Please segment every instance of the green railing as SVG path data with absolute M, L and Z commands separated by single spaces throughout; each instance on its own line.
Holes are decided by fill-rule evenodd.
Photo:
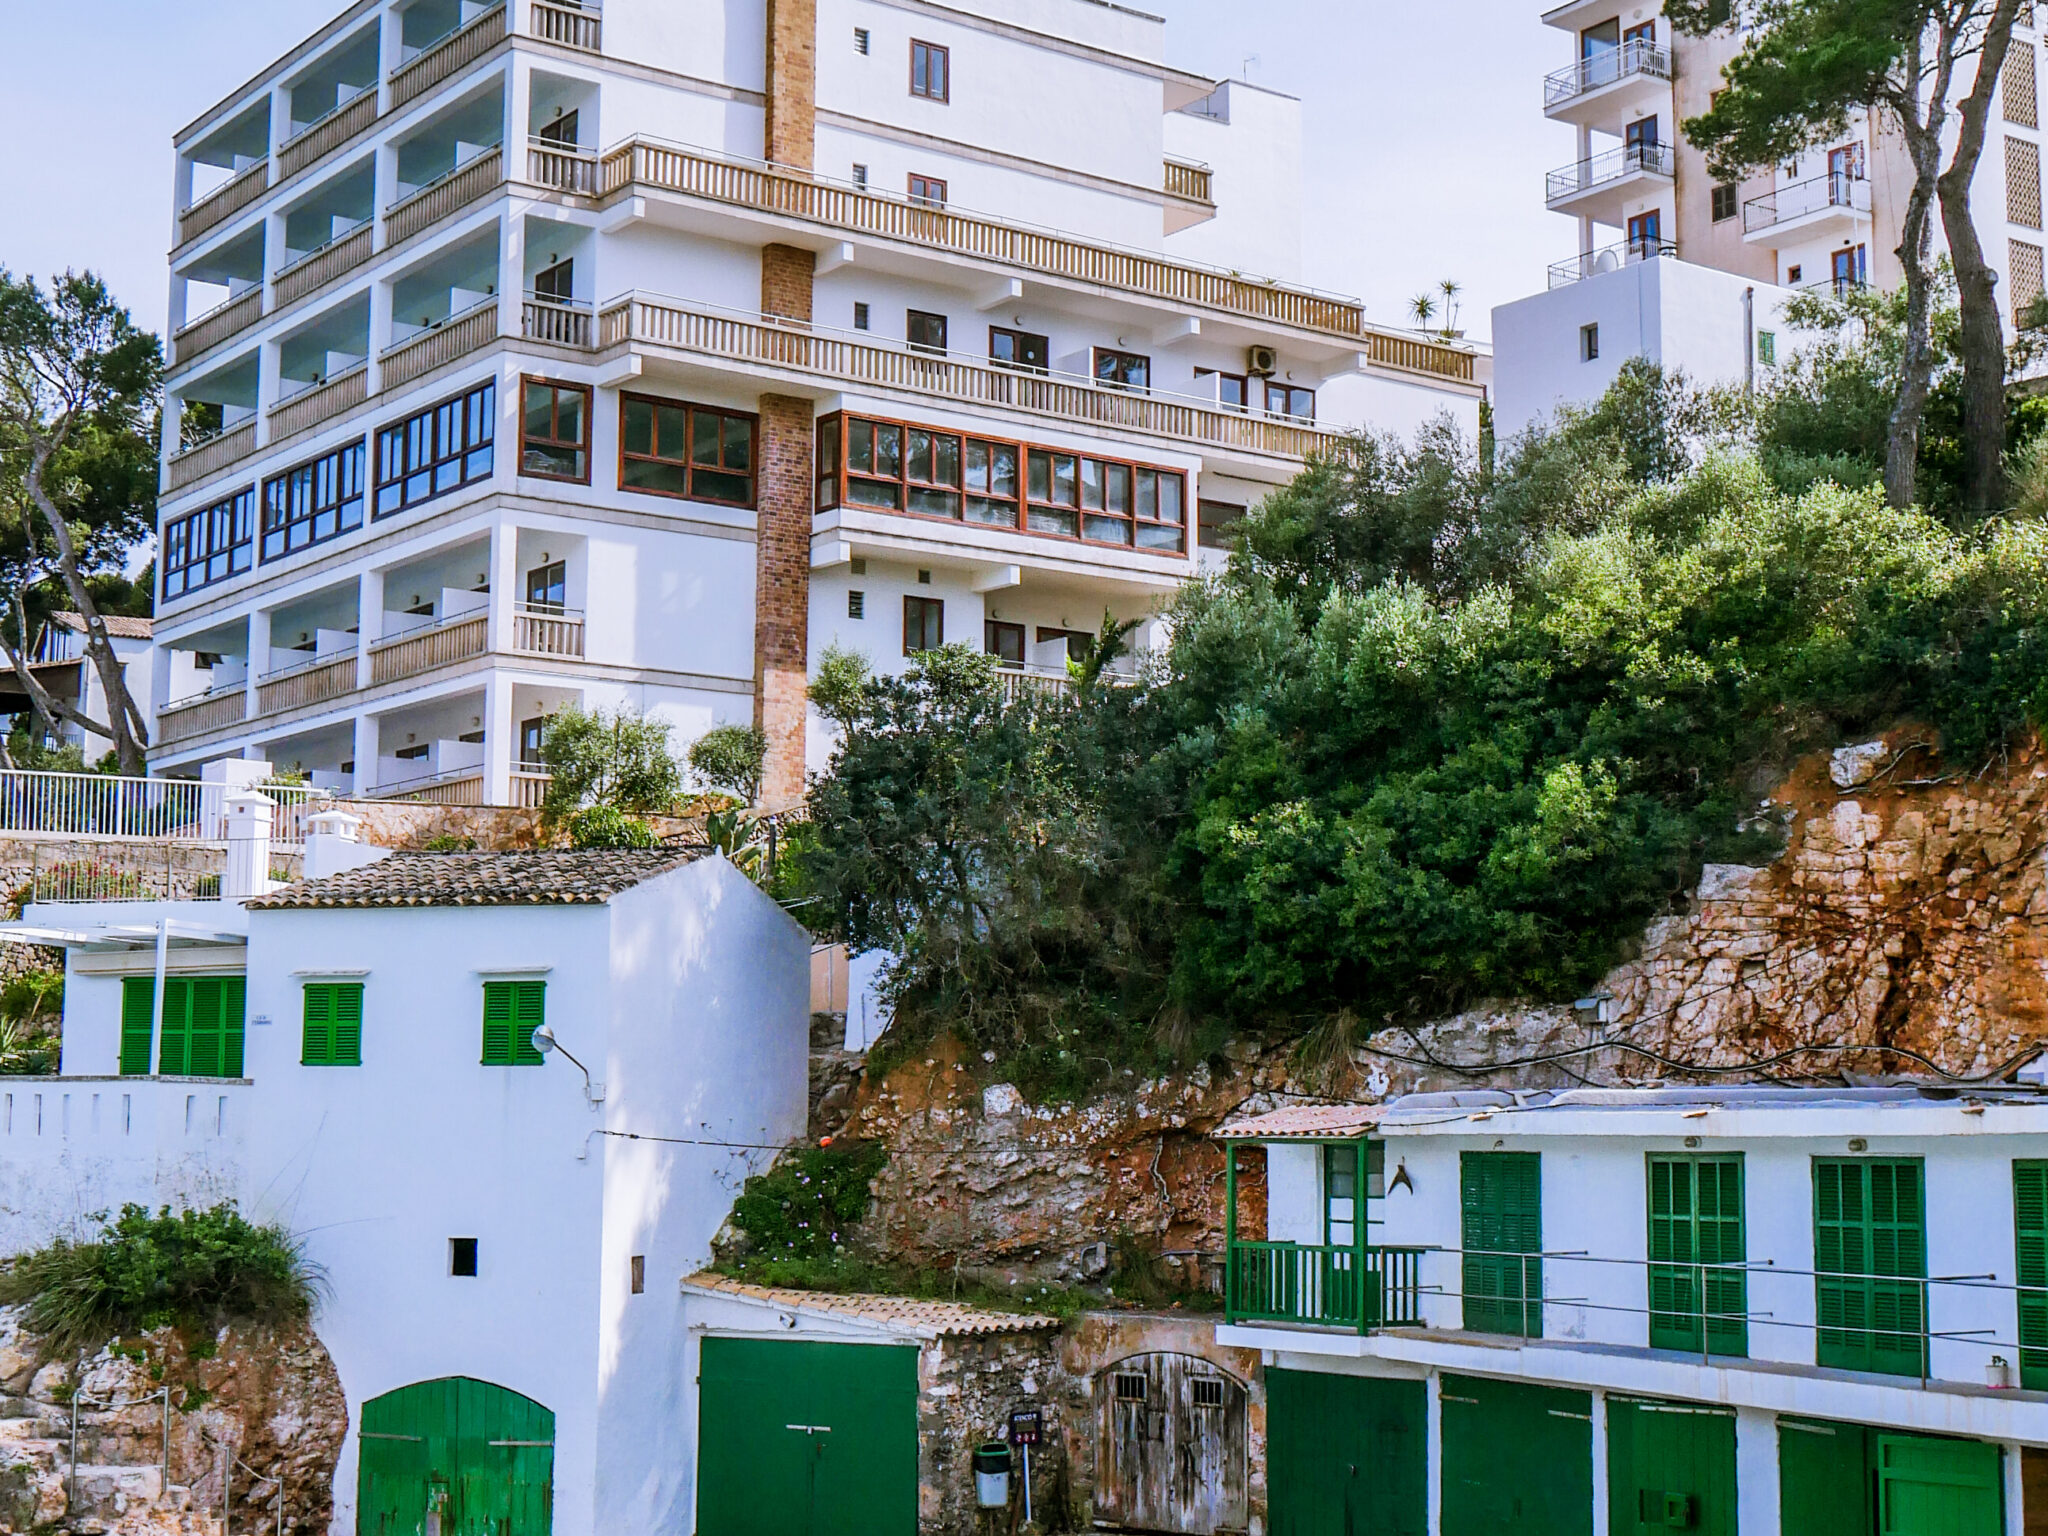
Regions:
M 1228 1321 L 1270 1321 L 1367 1330 L 1383 1327 L 1422 1326 L 1420 1267 L 1425 1249 L 1233 1241 L 1228 1249 L 1227 1308 Z

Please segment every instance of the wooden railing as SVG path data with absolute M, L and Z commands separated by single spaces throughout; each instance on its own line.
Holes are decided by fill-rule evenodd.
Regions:
M 594 338 L 594 314 L 589 306 L 555 302 L 530 297 L 524 302 L 522 312 L 522 333 L 525 339 L 581 349 L 591 348 Z
M 493 298 L 427 332 L 392 347 L 380 355 L 382 387 L 387 390 L 403 385 L 496 339 L 498 332 L 498 302 Z
M 599 183 L 599 160 L 594 152 L 536 139 L 528 143 L 527 180 L 540 186 L 567 193 L 589 196 L 596 195 Z
M 179 219 L 179 239 L 181 244 L 189 241 L 220 223 L 261 196 L 269 187 L 269 162 L 265 159 L 256 162 L 183 212 Z
M 271 440 L 276 441 L 327 420 L 364 402 L 367 398 L 368 364 L 362 361 L 345 372 L 274 405 L 268 413 Z
M 488 626 L 487 614 L 479 613 L 379 643 L 370 650 L 372 686 L 396 681 L 485 654 Z
M 394 70 L 389 77 L 391 108 L 395 109 L 414 99 L 490 50 L 507 35 L 506 7 L 502 4 L 484 12 L 431 48 Z
M 203 478 L 253 452 L 255 447 L 255 424 L 253 420 L 183 451 L 169 461 L 164 477 L 164 489 L 175 490 Z
M 281 307 L 317 290 L 335 278 L 368 260 L 372 253 L 373 241 L 372 222 L 366 219 L 359 227 L 279 270 L 273 277 L 274 301 Z
M 1080 377 L 1023 373 L 946 355 L 933 356 L 751 318 L 691 310 L 673 302 L 634 295 L 607 306 L 599 315 L 599 346 L 608 347 L 627 341 L 816 374 L 835 379 L 1036 413 L 1065 421 L 1104 425 L 1185 441 L 1299 460 L 1336 444 L 1338 435 L 1308 426 L 1177 398 L 1102 386 Z
M 217 307 L 179 329 L 173 337 L 172 359 L 175 364 L 184 364 L 256 322 L 262 315 L 262 290 L 258 287 Z
M 157 714 L 157 735 L 159 743 L 166 744 L 186 739 L 243 722 L 246 710 L 246 694 L 239 686 L 228 691 L 168 707 Z
M 1424 1249 L 1234 1241 L 1229 1245 L 1225 1308 L 1230 1321 L 1273 1321 L 1365 1331 L 1383 1327 L 1422 1327 L 1420 1266 Z
M 584 617 L 579 613 L 520 607 L 513 614 L 513 650 L 534 655 L 581 658 L 584 654 Z
M 1212 203 L 1212 172 L 1209 166 L 1168 159 L 1164 161 L 1164 190 L 1168 195 L 1206 203 Z
M 363 91 L 285 141 L 277 151 L 281 177 L 288 178 L 323 158 L 333 150 L 374 124 L 378 116 L 378 93 L 374 87 Z
M 357 680 L 357 657 L 349 654 L 301 666 L 280 676 L 259 681 L 257 706 L 259 713 L 267 714 L 326 701 L 354 692 Z
M 494 146 L 386 209 L 384 214 L 386 247 L 393 245 L 425 229 L 489 192 L 503 180 L 503 146 Z
M 601 53 L 601 13 L 597 8 L 551 0 L 530 0 L 530 25 L 535 38 L 592 53 Z

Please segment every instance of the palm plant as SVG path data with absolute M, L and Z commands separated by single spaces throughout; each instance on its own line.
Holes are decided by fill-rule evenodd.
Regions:
M 1457 329 L 1457 300 L 1462 291 L 1460 286 L 1455 280 L 1447 278 L 1440 282 L 1439 287 L 1443 299 L 1444 331 L 1447 338 Z
M 1417 295 L 1411 302 L 1410 311 L 1419 327 L 1426 329 L 1436 312 L 1436 301 L 1427 293 Z

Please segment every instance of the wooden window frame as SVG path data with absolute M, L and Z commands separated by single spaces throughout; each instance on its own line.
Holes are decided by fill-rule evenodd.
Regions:
M 1264 380 L 1265 412 L 1268 416 L 1276 415 L 1313 422 L 1316 418 L 1317 391 L 1311 388 L 1293 385 L 1268 379 Z M 1276 389 L 1291 395 L 1307 395 L 1309 410 L 1305 416 L 1298 412 L 1286 411 L 1275 412 L 1271 397 Z
M 266 565 L 361 530 L 368 513 L 368 494 L 363 482 L 368 457 L 364 440 L 356 438 L 263 479 L 258 524 L 259 561 Z M 308 530 L 302 541 L 295 537 L 299 529 Z M 280 535 L 277 547 L 272 549 L 273 535 Z M 272 520 L 281 506 L 284 515 Z
M 622 391 L 619 397 L 618 457 L 616 483 L 622 492 L 753 510 L 759 505 L 760 421 L 756 413 L 662 396 Z M 699 413 L 748 423 L 748 495 L 741 501 L 697 492 L 697 474 L 700 469 L 710 474 L 731 475 L 738 473 L 723 464 L 725 434 L 720 430 L 721 462 L 718 466 L 697 464 L 689 455 L 696 428 L 694 424 Z M 684 471 L 686 488 L 681 492 L 655 487 L 626 484 L 627 462 L 644 462 Z M 646 454 L 628 453 L 625 420 L 628 402 L 650 407 L 650 443 L 655 451 Z M 661 452 L 660 414 L 663 409 L 685 412 L 683 458 L 671 458 Z
M 993 366 L 1010 371 L 1039 375 L 1050 373 L 1050 340 L 1048 336 L 1015 328 L 991 325 L 989 329 L 989 358 Z M 1001 358 L 996 353 L 997 338 L 1008 338 L 1014 351 L 1018 342 L 1034 342 L 1045 357 L 1044 363 L 1033 363 Z
M 563 148 L 574 149 L 580 146 L 580 132 L 579 109 L 572 108 L 561 112 L 558 116 L 537 129 L 534 136 L 542 141 Z
M 546 1022 L 546 982 L 539 979 L 484 980 L 482 991 L 482 1066 L 541 1066 L 547 1058 L 530 1044 L 532 1032 Z M 502 1046 L 492 1040 L 493 1009 L 502 1000 L 505 1012 L 503 1027 L 508 1033 Z M 531 1004 L 531 1022 L 525 1022 Z
M 306 981 L 302 991 L 302 1066 L 362 1066 L 361 1047 L 365 984 L 359 981 Z M 347 1015 L 353 1009 L 353 1023 L 348 1022 Z M 316 1020 L 316 1011 L 326 1015 Z
M 909 92 L 912 97 L 949 105 L 951 76 L 949 47 L 913 38 L 910 42 Z M 937 63 L 939 79 L 937 91 L 930 88 L 933 62 Z M 925 76 L 922 88 L 919 79 L 920 50 L 925 54 Z
M 854 412 L 837 412 L 817 422 L 816 511 L 852 509 L 936 520 L 963 526 L 1004 529 L 1036 537 L 1192 559 L 1189 531 L 1194 506 L 1188 470 L 1066 448 Z M 1075 460 L 1074 532 L 1031 526 L 1031 456 L 1035 453 L 1059 455 Z M 909 479 L 909 439 L 913 431 L 951 437 L 960 441 L 961 483 L 947 486 Z M 849 448 L 852 422 L 896 430 L 898 471 L 894 476 L 852 472 Z M 981 494 L 968 486 L 971 451 L 976 444 L 1015 453 L 1018 491 L 1014 499 Z M 1131 477 L 1130 510 L 1123 514 L 1082 506 L 1082 460 L 1128 471 Z M 1179 521 L 1138 517 L 1141 481 L 1147 475 L 1154 477 L 1154 504 L 1157 508 L 1158 486 L 1170 478 L 1178 484 Z M 911 506 L 913 488 L 957 493 L 961 498 L 960 516 L 917 510 Z M 1084 515 L 1118 519 L 1128 526 L 1129 539 L 1120 541 L 1088 537 L 1084 532 Z M 1014 504 L 1017 520 L 1007 524 L 965 516 L 969 497 L 991 504 Z M 894 505 L 850 499 L 847 489 L 853 480 L 896 488 Z M 1178 538 L 1172 547 L 1138 542 L 1139 529 L 1174 529 Z M 1040 508 L 1068 510 L 1062 502 L 1038 501 Z
M 1207 378 L 1215 378 L 1220 383 L 1227 382 L 1237 385 L 1241 396 L 1240 401 L 1235 403 L 1223 399 L 1220 386 L 1218 392 L 1217 405 L 1219 409 L 1240 412 L 1249 412 L 1251 404 L 1251 375 L 1236 373 L 1221 369 L 1198 368 L 1193 371 L 1197 383 Z
M 249 572 L 254 569 L 256 554 L 257 486 L 252 484 L 205 507 L 168 520 L 163 526 L 159 547 L 163 550 L 160 578 L 163 600 L 170 601 Z M 203 537 L 203 553 L 193 552 Z M 216 562 L 223 562 L 217 574 L 213 569 Z M 202 574 L 193 580 L 194 569 Z
M 948 179 L 913 172 L 908 174 L 906 182 L 906 194 L 911 203 L 917 207 L 942 211 L 948 205 L 950 188 Z
M 903 601 L 904 626 L 903 630 L 902 653 L 905 657 L 920 655 L 936 649 L 941 649 L 945 646 L 944 599 L 916 594 L 905 594 Z M 921 645 L 913 648 L 910 642 L 912 631 L 912 614 L 915 609 L 921 615 L 935 610 L 937 619 L 937 644 L 933 646 Z
M 949 353 L 950 319 L 945 314 L 911 308 L 906 310 L 906 347 L 922 356 L 944 356 Z M 928 332 L 935 321 L 939 340 L 935 342 L 915 340 L 913 334 L 919 327 L 921 321 Z
M 1740 212 L 1739 186 L 1735 183 L 1715 183 L 1710 190 L 1710 221 L 1714 223 L 1726 222 L 1737 217 Z
M 426 407 L 377 428 L 373 435 L 376 453 L 376 471 L 370 497 L 370 518 L 374 522 L 491 479 L 496 472 L 497 380 L 495 376 L 470 385 Z M 443 426 L 452 419 L 461 423 L 462 440 L 459 446 L 443 440 Z M 425 455 L 418 463 L 410 462 L 415 431 L 426 434 Z M 402 445 L 398 457 L 406 461 L 393 469 L 392 443 Z M 455 479 L 443 485 L 443 469 L 456 465 Z M 480 436 L 470 436 L 470 428 L 479 417 L 485 428 Z M 422 494 L 411 494 L 412 482 L 423 479 L 427 482 Z M 397 500 L 385 506 L 386 491 L 396 488 Z M 474 462 L 481 457 L 485 462 L 479 469 Z
M 590 484 L 593 453 L 594 390 L 588 385 L 539 376 L 521 376 L 519 408 L 519 453 L 517 473 L 521 477 L 584 485 Z M 530 395 L 537 389 L 552 390 L 556 395 L 550 414 L 550 428 L 559 428 L 561 415 L 561 396 L 564 392 L 581 398 L 582 437 L 580 442 L 561 438 L 536 436 L 528 431 L 528 403 Z M 565 474 L 530 467 L 527 461 L 529 444 L 548 450 L 580 454 L 582 467 L 580 474 Z
M 1098 387 L 1134 392 L 1149 393 L 1153 386 L 1152 360 L 1149 354 L 1141 354 L 1117 348 L 1096 346 L 1091 348 L 1090 361 L 1090 379 Z M 1134 362 L 1143 363 L 1145 382 L 1140 384 L 1105 377 L 1102 371 L 1103 359 L 1113 359 L 1125 365 Z
M 986 654 L 996 657 L 999 665 L 1022 667 L 1028 663 L 1025 626 L 1019 622 L 984 619 L 984 650 Z M 1003 657 L 996 643 L 998 633 L 1005 634 L 1014 633 L 1017 643 L 1017 660 L 1012 663 Z

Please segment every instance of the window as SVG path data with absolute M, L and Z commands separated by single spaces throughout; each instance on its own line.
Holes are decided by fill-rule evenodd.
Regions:
M 243 1075 L 245 977 L 238 975 L 167 977 L 155 1069 L 159 1075 L 238 1079 Z M 122 1075 L 149 1074 L 155 994 L 154 976 L 124 978 L 120 1062 Z
M 1594 361 L 1600 357 L 1599 328 L 1597 323 L 1589 323 L 1580 328 L 1580 346 L 1582 361 Z
M 531 1043 L 531 1034 L 545 1022 L 545 982 L 537 980 L 487 981 L 484 985 L 484 999 L 481 1060 L 483 1065 L 541 1065 L 545 1058 Z
M 950 63 L 949 48 L 913 39 L 911 43 L 911 74 L 910 93 L 915 96 L 943 103 L 950 101 Z
M 252 486 L 206 508 L 165 523 L 162 535 L 163 597 L 168 600 L 250 571 L 254 561 L 255 490 Z
M 1146 1376 L 1136 1373 L 1118 1373 L 1114 1379 L 1115 1400 L 1119 1402 L 1145 1402 L 1148 1397 L 1148 1385 Z
M 630 1261 L 630 1289 L 632 1294 L 644 1294 L 646 1283 L 646 1261 L 644 1255 L 632 1255 Z
M 962 513 L 962 439 L 957 435 L 914 426 L 905 428 L 905 471 L 908 510 L 915 513 L 959 519 Z M 928 572 L 919 572 L 919 581 L 928 583 Z
M 622 395 L 620 486 L 625 489 L 744 507 L 753 506 L 756 419 L 752 415 L 644 396 Z
M 907 595 L 904 599 L 904 627 L 903 654 L 907 656 L 944 647 L 943 618 L 944 605 L 942 600 Z
M 2018 1341 L 2020 1348 L 2020 1386 L 2029 1390 L 2048 1390 L 2048 1161 L 2015 1160 L 2013 1170 L 2017 1268 Z
M 853 306 L 853 327 L 857 330 L 866 331 L 871 328 L 871 314 L 870 305 L 863 301 L 856 301 Z
M 913 309 L 907 312 L 906 333 L 908 343 L 912 350 L 929 353 L 944 354 L 947 350 L 948 318 L 943 315 Z
M 1628 255 L 1635 260 L 1647 260 L 1660 254 L 1662 248 L 1660 209 L 1629 217 L 1626 228 Z
M 1077 662 L 1084 660 L 1088 647 L 1095 637 L 1089 632 L 1041 625 L 1036 628 L 1034 639 L 1036 644 L 1043 645 L 1059 641 L 1065 645 L 1067 659 Z
M 1625 126 L 1624 133 L 1625 163 L 1633 168 L 1648 164 L 1654 165 L 1657 159 L 1656 152 L 1660 145 L 1659 132 L 1659 119 L 1655 114 L 1632 121 Z
M 1354 1143 L 1323 1146 L 1323 1243 L 1333 1247 L 1352 1247 L 1358 1242 L 1360 1146 Z
M 478 1277 L 479 1240 L 473 1237 L 456 1237 L 449 1240 L 450 1263 L 450 1275 L 456 1277 Z
M 870 53 L 871 37 L 869 29 L 857 27 L 853 29 L 854 50 L 859 55 L 865 56 Z
M 1143 355 L 1098 347 L 1093 350 L 1091 373 L 1096 381 L 1115 387 L 1146 390 L 1150 384 L 1150 358 Z
M 1049 339 L 1043 335 L 993 326 L 989 330 L 989 354 L 991 361 L 1000 367 L 1043 373 L 1049 370 Z
M 381 430 L 377 433 L 377 475 L 374 516 L 382 517 L 492 476 L 494 467 L 495 381 L 490 381 Z
M 1025 627 L 1020 623 L 985 620 L 985 652 L 995 658 L 1000 666 L 1021 667 L 1025 664 Z
M 547 716 L 531 717 L 522 722 L 519 729 L 519 767 L 521 771 L 545 771 L 544 742 L 547 723 Z
M 1629 27 L 1622 32 L 1621 41 L 1624 47 L 1633 44 L 1645 47 L 1655 45 L 1655 23 L 1652 21 Z
M 564 561 L 557 560 L 531 569 L 526 573 L 525 590 L 525 602 L 529 608 L 558 613 L 564 611 L 566 600 L 566 567 Z
M 312 1066 L 360 1066 L 364 986 L 361 982 L 308 982 L 303 990 L 302 1064 Z
M 864 164 L 857 163 L 852 166 L 852 181 L 854 186 L 859 189 L 866 189 L 869 181 L 869 167 Z
M 1712 186 L 1711 192 L 1711 218 L 1714 223 L 1724 222 L 1736 217 L 1739 210 L 1739 196 L 1737 184 L 1723 183 Z
M 538 272 L 533 281 L 533 290 L 536 297 L 566 302 L 574 298 L 573 271 L 573 259 L 558 262 Z
M 590 393 L 585 387 L 528 379 L 523 381 L 520 474 L 587 483 L 589 478 L 589 445 Z
M 1923 1170 L 1920 1159 L 1813 1159 L 1818 1340 L 1816 1361 L 1819 1366 L 1913 1376 L 1923 1373 L 1926 1346 Z
M 575 109 L 563 112 L 539 129 L 537 137 L 547 143 L 560 146 L 576 147 L 579 143 L 578 113 Z
M 1247 509 L 1243 506 L 1206 501 L 1199 504 L 1199 523 L 1198 542 L 1201 547 L 1228 550 L 1233 544 L 1232 529 L 1245 518 Z
M 1800 284 L 1803 275 L 1802 266 L 1795 264 L 1787 268 L 1786 282 L 1787 286 L 1796 286 Z
M 1858 142 L 1829 150 L 1827 161 L 1827 173 L 1831 183 L 1831 198 L 1838 203 L 1847 202 L 1847 189 L 1842 183 L 1862 179 L 1864 171 L 1863 146 Z
M 1213 381 L 1218 403 L 1226 409 L 1247 409 L 1252 397 L 1248 376 L 1198 368 L 1193 373 L 1198 385 Z
M 1741 1155 L 1705 1156 L 1650 1154 L 1648 1160 L 1649 1340 L 1651 1347 L 1739 1356 L 1746 1355 L 1746 1306 L 1743 1167 Z
M 908 176 L 908 195 L 915 205 L 932 208 L 944 208 L 948 198 L 948 183 L 944 179 L 913 173 Z
M 1222 1408 L 1225 1400 L 1223 1379 L 1219 1377 L 1195 1377 L 1190 1379 L 1191 1400 L 1192 1406 Z
M 1470 1331 L 1542 1337 L 1542 1291 L 1540 1196 L 1540 1154 L 1519 1152 L 1464 1152 L 1461 1157 L 1463 1327 Z
M 264 484 L 261 559 L 271 561 L 362 528 L 364 445 L 357 441 L 267 480 Z
M 1867 278 L 1866 247 L 1857 245 L 1834 253 L 1831 258 L 1831 285 L 1837 297 L 1842 297 L 1848 292 L 1863 287 Z
M 1313 420 L 1315 415 L 1315 390 L 1276 382 L 1267 381 L 1265 385 L 1265 409 L 1270 414 Z
M 1757 359 L 1762 364 L 1768 366 L 1775 365 L 1775 332 L 1768 330 L 1759 330 L 1756 334 Z
M 848 595 L 848 618 L 855 620 L 864 620 L 864 592 L 860 590 L 849 590 Z

